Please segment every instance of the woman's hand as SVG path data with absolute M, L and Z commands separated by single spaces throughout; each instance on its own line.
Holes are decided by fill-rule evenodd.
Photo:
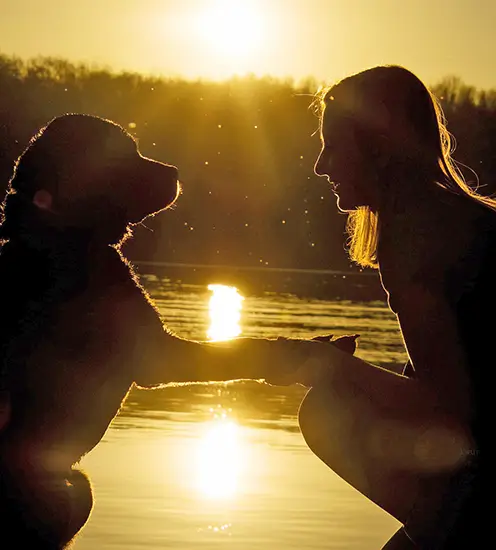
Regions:
M 359 335 L 348 335 L 335 338 L 332 334 L 323 336 L 317 336 L 309 340 L 287 340 L 283 338 L 279 339 L 280 342 L 294 347 L 294 353 L 297 357 L 296 361 L 299 361 L 297 368 L 293 370 L 275 366 L 273 372 L 264 379 L 269 385 L 285 386 L 295 384 L 299 384 L 309 388 L 320 384 L 329 376 L 331 376 L 331 360 L 327 349 L 327 345 L 332 345 L 343 351 L 352 354 L 355 352 L 357 345 L 356 341 Z M 293 364 L 296 360 L 292 358 Z

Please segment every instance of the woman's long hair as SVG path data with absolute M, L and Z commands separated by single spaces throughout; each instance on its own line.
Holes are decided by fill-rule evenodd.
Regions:
M 438 100 L 414 74 L 400 66 L 378 66 L 345 78 L 336 84 L 319 92 L 313 104 L 321 120 L 321 132 L 324 111 L 332 102 L 332 109 L 349 120 L 369 144 L 385 135 L 393 146 L 392 162 L 403 168 L 398 173 L 405 174 L 412 171 L 426 175 L 432 185 L 438 185 L 455 194 L 465 196 L 496 211 L 496 200 L 479 194 L 467 183 L 452 156 L 453 142 L 446 125 L 446 120 Z M 377 257 L 381 209 L 373 210 L 368 206 L 362 206 L 349 213 L 347 225 L 349 252 L 351 259 L 362 267 L 378 268 Z M 396 181 L 383 192 L 383 206 L 394 203 L 402 193 L 408 192 L 408 181 Z

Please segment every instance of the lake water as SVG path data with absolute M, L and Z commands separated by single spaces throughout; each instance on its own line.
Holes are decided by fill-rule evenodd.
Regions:
M 399 528 L 398 522 L 357 492 L 325 466 L 306 446 L 297 426 L 296 413 L 304 392 L 302 387 L 276 388 L 253 383 L 238 383 L 229 385 L 172 388 L 150 391 L 134 390 L 102 441 L 81 463 L 94 484 L 95 504 L 90 520 L 75 542 L 74 550 L 150 550 L 168 548 L 202 549 L 329 549 L 376 550 Z M 395 318 L 382 301 L 363 303 L 306 298 L 274 291 L 245 296 L 240 311 L 216 313 L 208 309 L 212 293 L 205 285 L 179 283 L 154 275 L 146 275 L 142 280 L 156 302 L 163 318 L 170 328 L 182 336 L 205 340 L 208 332 L 219 319 L 226 320 L 244 336 L 279 336 L 307 337 L 311 335 L 361 333 L 358 355 L 371 362 L 392 367 L 405 361 L 405 357 Z

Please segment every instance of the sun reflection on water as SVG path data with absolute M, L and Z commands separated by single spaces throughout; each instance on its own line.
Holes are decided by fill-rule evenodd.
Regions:
M 228 340 L 236 337 L 241 334 L 241 328 L 240 324 L 243 298 L 235 287 L 218 284 L 211 284 L 207 287 L 212 293 L 209 303 L 210 326 L 207 332 L 207 336 L 210 340 L 215 341 Z
M 209 498 L 222 499 L 233 497 L 236 492 L 243 463 L 243 452 L 240 440 L 239 427 L 235 422 L 226 418 L 222 418 L 207 423 L 205 431 L 199 442 L 197 449 L 197 464 L 196 468 L 197 478 L 197 487 L 203 496 Z

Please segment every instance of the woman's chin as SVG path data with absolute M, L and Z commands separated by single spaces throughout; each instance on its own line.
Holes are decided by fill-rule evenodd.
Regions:
M 368 208 L 374 210 L 373 205 L 364 200 L 358 201 L 356 197 L 348 197 L 336 194 L 337 202 L 337 207 L 340 212 L 347 213 L 353 212 L 362 207 Z
M 356 209 L 357 207 L 356 205 L 352 205 L 348 204 L 346 200 L 342 199 L 344 198 L 336 194 L 337 200 L 337 206 L 338 210 L 344 213 L 348 213 Z

